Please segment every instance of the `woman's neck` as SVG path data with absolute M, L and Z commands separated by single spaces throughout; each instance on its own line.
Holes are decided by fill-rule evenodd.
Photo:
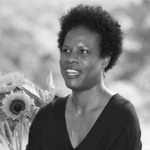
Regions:
M 71 96 L 70 97 L 70 102 L 71 108 L 75 110 L 77 115 L 84 114 L 86 112 L 92 111 L 93 110 L 99 107 L 103 107 L 107 103 L 109 99 L 113 94 L 113 93 L 104 86 L 104 83 L 103 85 L 94 87 L 92 89 L 84 91 L 77 92 L 73 91 Z

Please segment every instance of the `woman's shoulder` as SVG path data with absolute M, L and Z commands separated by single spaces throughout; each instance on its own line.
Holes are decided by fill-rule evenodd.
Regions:
M 119 94 L 117 94 L 115 95 L 111 98 L 111 105 L 110 109 L 114 115 L 115 115 L 119 118 L 123 118 L 125 122 L 126 121 L 129 120 L 131 121 L 136 119 L 137 117 L 136 111 L 134 105 L 131 103 L 132 102 Z
M 51 102 L 50 103 L 45 105 L 41 108 L 40 109 L 37 113 L 35 117 L 35 118 L 39 118 L 39 119 L 41 118 L 43 120 L 42 118 L 52 118 L 56 116 L 57 115 L 59 115 L 59 113 L 63 112 L 64 108 L 65 110 L 65 106 L 67 99 L 68 96 L 64 96 L 66 97 L 60 97 L 56 99 L 55 99 Z
M 54 110 L 59 109 L 59 108 L 64 106 L 67 100 L 68 96 L 64 96 L 66 97 L 60 97 L 56 98 L 48 104 L 42 107 L 41 109 L 42 111 L 51 110 L 51 111 Z
M 131 110 L 129 109 L 134 109 L 134 107 L 130 100 L 127 99 L 121 95 L 117 93 L 118 94 L 113 95 L 111 99 L 111 102 L 113 103 L 111 103 L 113 107 L 115 107 L 124 111 Z

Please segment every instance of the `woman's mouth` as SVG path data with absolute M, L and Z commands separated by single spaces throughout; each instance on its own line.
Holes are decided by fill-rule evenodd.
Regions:
M 65 72 L 67 76 L 72 78 L 73 77 L 78 77 L 79 76 L 81 72 L 77 70 L 73 69 L 66 69 Z

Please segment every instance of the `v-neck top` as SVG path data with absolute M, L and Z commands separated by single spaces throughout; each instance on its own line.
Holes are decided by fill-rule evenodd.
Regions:
M 28 145 L 26 150 L 141 150 L 142 146 L 140 138 L 141 138 L 141 132 L 138 118 L 134 107 L 131 102 L 127 100 L 123 97 L 118 94 L 112 96 L 100 115 L 99 116 L 89 132 L 86 136 L 76 148 L 73 148 L 68 134 L 65 116 L 65 112 L 66 104 L 68 97 L 60 98 L 57 99 L 40 109 L 33 121 L 30 128 Z

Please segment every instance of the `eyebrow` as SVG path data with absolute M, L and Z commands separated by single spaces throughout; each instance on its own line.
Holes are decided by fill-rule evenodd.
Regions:
M 77 48 L 80 48 L 91 49 L 91 47 L 86 46 L 82 46 L 82 45 Z M 71 47 L 67 45 L 63 45 L 62 48 L 65 47 L 72 49 L 71 48 Z
M 79 48 L 88 48 L 90 47 L 84 46 L 79 46 Z
M 65 45 L 61 46 L 64 47 L 66 47 L 71 48 L 69 46 Z

